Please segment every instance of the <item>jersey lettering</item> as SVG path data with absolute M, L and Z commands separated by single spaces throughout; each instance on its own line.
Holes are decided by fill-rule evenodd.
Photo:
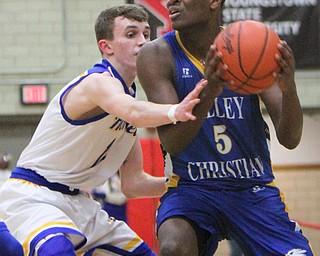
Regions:
M 222 98 L 218 97 L 215 99 L 215 103 L 210 111 L 208 112 L 207 117 L 208 118 L 216 117 L 220 118 L 233 119 L 243 119 L 242 106 L 244 97 L 228 97 Z
M 115 141 L 117 139 L 114 139 L 107 147 L 105 150 L 99 157 L 91 167 L 91 168 L 95 166 L 106 158 L 106 156 L 109 150 Z
M 248 159 L 244 158 L 240 159 L 236 159 L 229 161 L 224 162 L 222 161 L 218 162 L 214 161 L 206 162 L 188 162 L 188 172 L 190 179 L 194 181 L 199 180 L 207 179 L 224 178 L 230 177 L 237 178 L 248 178 L 259 177 L 264 174 L 264 170 L 263 165 L 259 157 Z
M 125 129 L 127 133 L 131 134 L 136 137 L 137 129 L 136 127 L 129 124 L 121 119 L 117 117 L 116 116 L 116 120 L 110 127 L 110 129 L 112 129 L 116 131 L 120 131 Z

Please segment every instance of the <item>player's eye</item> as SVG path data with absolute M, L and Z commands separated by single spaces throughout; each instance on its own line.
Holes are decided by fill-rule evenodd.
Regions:
M 128 38 L 132 38 L 136 35 L 135 34 L 134 32 L 131 32 L 127 33 L 127 35 Z
M 149 32 L 144 32 L 144 35 L 145 39 L 150 39 L 150 32 L 148 31 Z

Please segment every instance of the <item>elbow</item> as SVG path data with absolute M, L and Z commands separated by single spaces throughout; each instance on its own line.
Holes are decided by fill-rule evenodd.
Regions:
M 295 149 L 299 144 L 300 143 L 290 143 L 287 142 L 283 143 L 279 143 L 286 148 L 286 149 L 291 150 Z
M 200 127 L 200 126 L 193 127 L 194 125 L 195 124 L 190 121 L 184 123 L 182 122 L 175 125 L 166 125 L 158 127 L 157 128 L 158 134 L 162 145 L 165 151 L 169 153 L 172 156 L 176 156 L 178 155 L 189 146 L 193 139 L 196 135 Z
M 126 121 L 130 124 L 136 127 L 137 127 L 137 118 L 138 120 L 136 113 L 135 115 L 134 111 L 130 111 L 130 116 L 129 114 Z
M 277 134 L 277 138 L 280 144 L 286 148 L 290 150 L 295 149 L 300 143 L 302 137 L 302 133 L 303 127 L 304 126 L 300 125 L 293 128 L 282 129 L 278 129 L 276 133 Z
M 191 142 L 187 141 L 185 141 L 179 140 L 181 141 L 177 141 L 174 139 L 169 140 L 171 141 L 165 140 L 161 140 L 161 143 L 165 151 L 171 155 L 172 156 L 176 156 L 180 154 L 189 144 Z
M 166 139 L 161 140 L 161 136 L 160 135 L 160 139 L 162 147 L 164 151 L 172 156 L 177 156 L 182 150 L 181 145 L 180 147 L 179 142 L 172 143 L 172 142 L 165 140 Z
M 135 199 L 138 197 L 134 195 L 135 194 L 129 193 L 124 193 L 123 191 L 124 196 L 125 194 L 126 199 Z
M 288 138 L 286 137 L 282 138 L 278 138 L 279 143 L 287 149 L 292 150 L 296 148 L 300 143 L 301 140 L 301 136 L 295 136 L 297 137 Z
M 170 154 L 172 156 L 177 156 L 182 150 L 182 148 L 175 146 L 168 146 L 168 144 L 165 148 L 166 152 Z
M 137 197 L 134 190 L 132 186 L 129 185 L 131 184 L 121 184 L 121 189 L 123 194 L 124 194 L 127 199 L 132 199 L 137 198 Z
M 143 118 L 138 112 L 133 110 L 134 111 L 130 111 L 130 114 L 127 119 L 127 122 L 133 126 L 137 128 L 141 128 L 145 127 L 143 120 Z
M 174 138 L 176 136 L 164 136 L 164 134 L 162 132 L 161 128 L 164 129 L 162 128 L 164 127 L 159 127 L 158 132 L 159 137 L 161 142 L 161 144 L 164 150 L 172 156 L 176 156 L 182 152 L 186 145 L 186 142 L 183 140 L 182 139 L 178 141 Z M 168 134 L 170 133 L 169 131 Z

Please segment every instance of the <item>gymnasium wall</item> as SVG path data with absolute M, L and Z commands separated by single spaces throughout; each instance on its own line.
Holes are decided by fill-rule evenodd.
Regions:
M 0 5 L 0 31 L 1 35 L 0 46 L 0 100 L 1 104 L 0 115 L 26 115 L 41 114 L 46 106 L 21 106 L 20 101 L 20 84 L 31 83 L 47 83 L 49 87 L 49 94 L 50 98 L 65 84 L 100 59 L 100 54 L 96 45 L 93 26 L 97 15 L 108 6 L 125 3 L 125 0 L 93 0 L 89 1 L 81 0 L 1 0 Z M 320 70 L 298 70 L 296 74 L 298 90 L 303 106 L 307 108 L 318 108 L 320 104 L 319 99 L 320 89 L 319 84 Z

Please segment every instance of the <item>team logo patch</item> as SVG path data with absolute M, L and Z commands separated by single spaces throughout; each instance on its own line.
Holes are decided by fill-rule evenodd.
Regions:
M 190 73 L 190 69 L 188 68 L 182 68 L 182 78 L 192 78 L 192 75 Z
M 307 251 L 299 248 L 297 249 L 293 249 L 289 251 L 286 255 L 287 256 L 307 256 Z

